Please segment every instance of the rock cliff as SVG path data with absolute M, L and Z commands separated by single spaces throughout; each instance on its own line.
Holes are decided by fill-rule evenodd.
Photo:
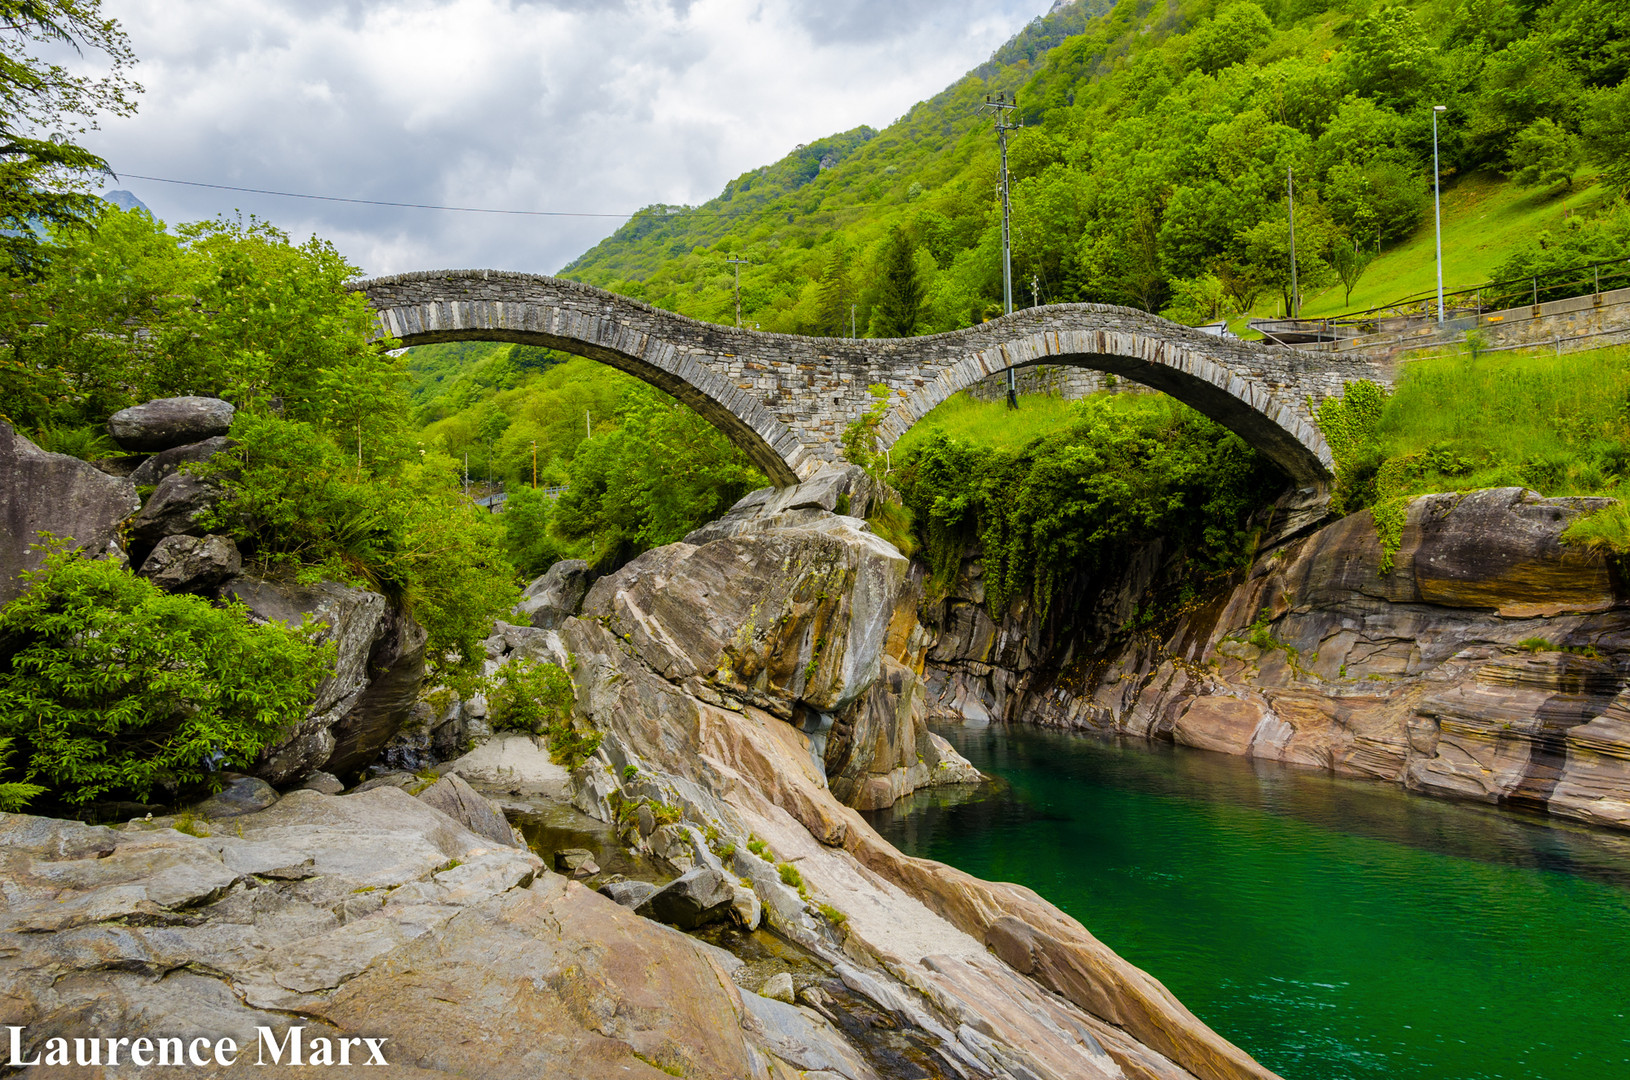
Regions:
M 942 716 L 993 718 L 1119 732 L 1404 784 L 1417 792 L 1536 808 L 1595 824 L 1630 828 L 1630 612 L 1617 571 L 1605 558 L 1559 542 L 1568 523 L 1601 500 L 1543 497 L 1516 488 L 1423 496 L 1410 504 L 1400 546 L 1388 571 L 1369 513 L 1353 515 L 1258 559 L 1238 584 L 1188 608 L 1169 631 L 1156 635 L 1131 629 L 1162 570 L 1159 548 L 1143 552 L 1126 579 L 1081 600 L 1074 633 L 1058 635 L 1023 602 L 994 620 L 983 606 L 977 564 L 968 564 L 946 600 L 924 607 L 937 633 L 927 662 L 931 710 Z

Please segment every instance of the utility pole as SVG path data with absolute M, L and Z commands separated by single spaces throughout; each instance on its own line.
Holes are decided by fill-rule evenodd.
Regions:
M 856 303 L 851 303 L 851 339 L 857 338 L 856 327 Z
M 998 136 L 1000 155 L 1000 189 L 1002 209 L 1002 255 L 1004 314 L 1013 313 L 1011 253 L 1010 198 L 1007 159 L 1007 132 L 1021 128 L 1022 122 L 1008 123 L 1005 118 L 1007 112 L 1017 110 L 1016 96 L 1011 100 L 999 93 L 993 100 L 988 94 L 983 107 L 993 110 L 995 117 L 995 129 Z M 1015 372 L 1010 367 L 1007 373 L 1007 399 L 1009 407 L 1017 408 Z
M 1299 300 L 1295 237 L 1293 170 L 1287 167 L 1287 195 L 1289 214 L 1289 237 L 1291 284 L 1289 317 L 1293 319 L 1299 316 Z
M 740 272 L 739 267 L 748 263 L 746 259 L 730 259 L 726 262 L 734 265 L 735 273 L 734 295 L 735 299 L 735 322 L 738 329 L 742 326 L 741 312 L 740 287 Z
M 1439 327 L 1445 323 L 1441 229 L 1440 182 L 1438 139 L 1438 114 L 1446 110 L 1446 106 L 1434 104 L 1433 109 L 1434 189 L 1434 210 L 1435 220 L 1438 317 Z
M 463 482 L 464 494 L 467 500 L 469 493 L 469 454 L 467 448 L 464 455 L 464 471 Z
M 531 440 L 532 460 L 532 488 L 536 490 L 537 484 L 537 444 L 536 440 Z
M 1039 279 L 1037 275 L 1033 273 L 1032 278 L 1033 307 L 1039 307 Z

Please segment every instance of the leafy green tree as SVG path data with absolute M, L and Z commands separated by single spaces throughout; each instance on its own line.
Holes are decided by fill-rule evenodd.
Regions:
M 1271 40 L 1273 33 L 1272 22 L 1258 4 L 1245 0 L 1223 7 L 1213 19 L 1201 24 L 1189 37 L 1186 58 L 1191 68 L 1208 73 L 1242 62 Z
M 828 256 L 817 283 L 817 318 L 816 333 L 821 336 L 836 337 L 848 336 L 851 324 L 851 304 L 855 301 L 850 272 L 850 252 L 845 246 L 835 245 Z
M 27 782 L 42 781 L 59 800 L 75 806 L 114 794 L 145 800 L 158 791 L 176 795 L 226 768 L 245 769 L 287 726 L 302 717 L 318 681 L 331 670 L 334 649 L 313 642 L 313 626 L 252 625 L 241 605 L 215 606 L 196 596 L 167 594 L 117 564 L 57 548 L 29 578 L 30 588 L 0 612 L 0 735 L 24 753 Z
M 585 542 L 590 549 L 582 556 L 602 569 L 613 569 L 644 550 L 681 539 L 685 534 L 720 515 L 744 494 L 767 483 L 717 429 L 690 409 L 643 386 L 632 393 L 618 424 L 582 443 L 573 459 L 570 486 L 554 506 L 555 530 L 564 540 Z
M 530 580 L 545 572 L 555 562 L 570 556 L 571 547 L 552 533 L 551 520 L 554 500 L 542 490 L 519 485 L 510 490 L 500 517 L 504 532 L 504 547 L 509 560 L 524 579 Z
M 1341 55 L 1346 66 L 1350 85 L 1358 92 L 1396 109 L 1405 110 L 1417 107 L 1438 77 L 1442 61 L 1412 10 L 1402 5 L 1387 5 L 1359 19 L 1348 33 Z
M 1581 165 L 1581 146 L 1577 136 L 1548 118 L 1541 117 L 1516 134 L 1510 153 L 1510 173 L 1518 183 L 1527 186 L 1572 186 L 1573 177 Z
M 901 338 L 915 335 L 922 317 L 925 292 L 917 267 L 915 244 L 903 228 L 897 225 L 891 228 L 881 253 L 881 281 L 879 295 L 873 310 L 872 329 L 878 337 Z
M 128 116 L 136 110 L 132 98 L 142 89 L 124 75 L 134 59 L 121 26 L 102 14 L 100 0 L 0 0 L 0 247 L 13 272 L 31 276 L 39 268 L 37 226 L 63 227 L 91 220 L 101 202 L 87 191 L 87 180 L 107 167 L 106 162 L 77 143 L 99 115 Z M 43 58 L 37 48 L 64 45 L 84 54 L 102 54 L 109 66 L 104 74 L 89 74 Z
M 1600 90 L 1592 95 L 1585 109 L 1581 130 L 1584 148 L 1592 159 L 1603 167 L 1603 180 L 1623 193 L 1630 193 L 1630 82 L 1609 90 Z
M 1336 239 L 1331 246 L 1331 265 L 1344 287 L 1344 306 L 1350 304 L 1351 294 L 1373 257 L 1373 253 L 1351 238 L 1343 236 Z

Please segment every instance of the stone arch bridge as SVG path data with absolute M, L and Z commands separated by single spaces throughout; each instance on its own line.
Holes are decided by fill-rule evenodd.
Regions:
M 545 276 L 493 271 L 413 272 L 352 283 L 350 289 L 366 294 L 378 313 L 381 332 L 407 345 L 470 340 L 509 342 L 548 347 L 595 359 L 649 382 L 689 405 L 723 431 L 777 485 L 794 483 L 841 459 L 843 430 L 874 403 L 868 387 L 882 383 L 890 389 L 890 406 L 879 428 L 879 447 L 888 447 L 942 400 L 990 376 L 1031 364 L 1079 365 L 1162 390 L 1237 433 L 1281 468 L 1298 487 L 1324 490 L 1334 468 L 1330 450 L 1312 420 L 1310 408 L 1350 379 L 1382 377 L 1371 362 L 1354 358 L 1309 355 L 1210 336 L 1134 309 L 1094 304 L 1057 305 L 1023 310 L 969 329 L 910 339 L 832 339 L 765 333 L 700 322 L 582 284 Z

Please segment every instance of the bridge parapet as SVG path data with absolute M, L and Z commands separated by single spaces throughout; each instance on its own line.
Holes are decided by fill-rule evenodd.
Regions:
M 1310 408 L 1354 378 L 1384 379 L 1376 365 L 1363 357 L 1310 355 L 1210 336 L 1134 309 L 1094 304 L 1055 305 L 1021 311 L 972 328 L 909 339 L 817 338 L 759 332 L 701 322 L 578 283 L 543 276 L 491 271 L 437 271 L 405 274 L 354 283 L 352 288 L 368 295 L 379 314 L 381 332 L 407 345 L 462 340 L 492 340 L 546 346 L 599 360 L 654 384 L 688 404 L 724 431 L 777 484 L 792 483 L 842 459 L 842 432 L 872 405 L 870 385 L 887 385 L 891 403 L 879 431 L 881 446 L 890 446 L 939 402 L 989 376 L 1032 364 L 1077 365 L 1141 382 L 1172 395 L 1240 434 L 1302 486 L 1323 487 L 1334 469 L 1328 446 L 1312 421 Z

